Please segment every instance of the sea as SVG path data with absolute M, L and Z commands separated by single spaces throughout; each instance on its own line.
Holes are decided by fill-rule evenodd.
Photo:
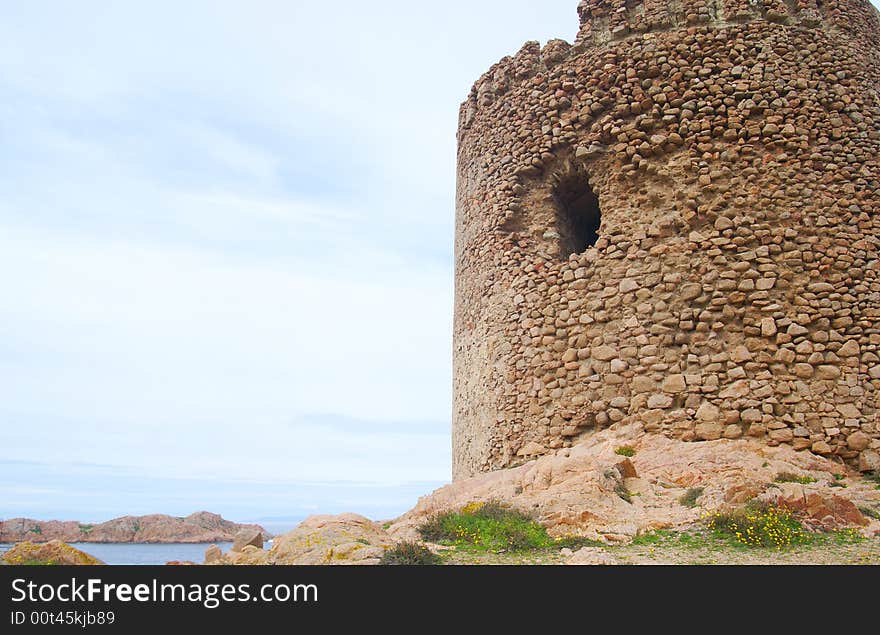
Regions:
M 110 565 L 163 565 L 170 561 L 189 561 L 201 564 L 204 560 L 205 551 L 211 544 L 145 544 L 123 543 L 116 544 L 96 543 L 72 543 L 72 546 L 93 556 Z M 233 543 L 217 543 L 224 552 L 228 551 Z M 0 555 L 12 547 L 12 544 L 0 544 Z
M 180 544 L 94 543 L 71 543 L 72 546 L 97 558 L 109 565 L 164 565 L 170 561 L 188 561 L 200 564 L 204 561 L 205 550 L 212 544 L 216 544 L 225 552 L 232 548 L 232 543 Z M 277 535 L 293 529 L 297 522 L 270 523 L 262 523 L 266 530 Z M 12 544 L 0 543 L 0 556 L 14 545 Z M 272 544 L 270 540 L 263 548 L 270 549 Z

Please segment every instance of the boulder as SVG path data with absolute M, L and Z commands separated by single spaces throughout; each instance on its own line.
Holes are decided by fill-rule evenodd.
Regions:
M 212 545 L 206 549 L 205 556 L 205 564 L 210 564 L 220 560 L 223 554 L 221 548 L 216 545 Z
M 337 516 L 311 516 L 292 531 L 275 538 L 272 548 L 268 551 L 267 558 L 269 563 L 279 565 L 326 565 L 377 564 L 386 550 L 392 546 L 394 542 L 387 532 L 378 524 L 362 516 L 355 514 L 345 514 Z
M 261 550 L 264 543 L 262 530 L 258 527 L 245 527 L 236 533 L 232 550 L 238 552 L 242 551 L 245 546 L 253 546 Z
M 20 542 L 3 554 L 2 558 L 5 563 L 11 565 L 62 565 L 66 566 L 101 565 L 106 563 L 89 554 L 58 540 L 54 540 L 44 543 Z
M 767 492 L 760 499 L 797 513 L 808 528 L 825 531 L 854 526 L 862 527 L 867 526 L 869 522 L 854 503 L 841 496 L 825 491 L 812 485 L 805 486 L 795 483 L 782 483 L 779 487 Z

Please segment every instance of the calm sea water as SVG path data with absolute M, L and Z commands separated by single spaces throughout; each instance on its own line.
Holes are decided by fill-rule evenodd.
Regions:
M 201 564 L 204 560 L 204 552 L 211 544 L 111 544 L 89 543 L 73 543 L 74 547 L 92 555 L 110 565 L 163 565 L 169 561 L 191 561 Z M 228 551 L 233 543 L 217 543 L 224 552 Z M 13 545 L 7 544 L 0 544 L 0 553 L 7 551 Z
M 201 544 L 133 544 L 73 543 L 74 547 L 92 555 L 110 565 L 163 565 L 170 561 L 191 561 L 201 564 L 204 560 L 205 550 L 213 543 Z M 286 521 L 268 522 L 260 523 L 268 532 L 278 535 L 288 532 L 298 524 L 299 519 Z M 216 543 L 225 553 L 232 547 L 232 543 Z M 0 555 L 9 549 L 14 545 L 0 543 Z M 263 547 L 267 549 L 271 548 L 271 541 Z

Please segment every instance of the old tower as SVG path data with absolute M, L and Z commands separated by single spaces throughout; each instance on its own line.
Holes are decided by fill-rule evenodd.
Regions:
M 864 469 L 880 469 L 880 260 L 880 16 L 867 0 L 583 0 L 578 8 L 581 27 L 575 42 L 527 43 L 515 56 L 504 58 L 477 82 L 460 112 L 457 197 L 453 455 L 455 479 L 507 466 L 570 444 L 578 438 L 619 422 L 640 421 L 645 431 L 695 441 L 748 436 L 840 458 Z

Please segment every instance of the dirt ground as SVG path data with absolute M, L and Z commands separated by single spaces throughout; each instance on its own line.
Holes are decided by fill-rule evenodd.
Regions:
M 860 541 L 838 541 L 832 538 L 817 544 L 799 545 L 779 551 L 772 549 L 744 547 L 717 540 L 707 535 L 696 533 L 662 534 L 643 538 L 630 545 L 602 547 L 622 565 L 880 565 L 880 536 Z M 444 565 L 563 565 L 571 556 L 559 550 L 536 551 L 516 553 L 490 553 L 459 549 L 452 549 L 443 552 Z

